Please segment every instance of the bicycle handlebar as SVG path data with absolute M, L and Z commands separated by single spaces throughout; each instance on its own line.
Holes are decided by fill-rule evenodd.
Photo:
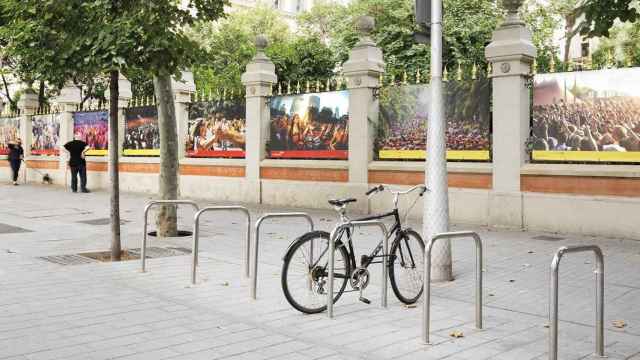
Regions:
M 382 185 L 380 185 L 373 188 L 372 188 L 365 193 L 368 196 L 376 192 L 382 191 L 384 190 L 384 186 Z
M 390 191 L 393 195 L 405 195 L 419 189 L 421 190 L 419 196 L 423 196 L 425 192 L 430 191 L 426 186 L 421 184 L 404 191 L 396 190 L 394 191 L 392 187 L 388 185 L 382 185 L 382 184 L 373 188 L 366 192 L 367 197 L 371 194 L 386 190 Z

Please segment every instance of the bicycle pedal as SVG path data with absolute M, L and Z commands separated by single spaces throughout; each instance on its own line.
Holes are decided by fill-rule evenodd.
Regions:
M 360 301 L 366 304 L 371 304 L 371 301 L 370 300 L 366 298 L 361 296 L 360 298 L 359 296 L 359 301 Z

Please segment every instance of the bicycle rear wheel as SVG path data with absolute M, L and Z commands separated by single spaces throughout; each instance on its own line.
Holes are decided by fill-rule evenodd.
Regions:
M 329 233 L 321 231 L 315 231 L 306 234 L 299 238 L 290 248 L 284 258 L 281 281 L 284 294 L 288 302 L 299 311 L 310 314 L 322 312 L 326 309 L 327 299 L 328 273 L 328 257 Z M 349 269 L 348 253 L 344 246 L 338 241 L 335 250 L 334 283 L 334 304 L 338 300 L 344 291 L 347 284 Z
M 423 291 L 424 250 L 425 246 L 421 236 L 416 232 L 412 230 L 406 230 L 397 238 L 392 245 L 390 250 L 389 275 L 392 288 L 397 298 L 405 304 L 413 304 L 419 299 Z

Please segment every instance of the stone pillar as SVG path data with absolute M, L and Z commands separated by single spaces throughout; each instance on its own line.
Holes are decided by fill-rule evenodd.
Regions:
M 17 104 L 20 111 L 20 137 L 23 146 L 25 159 L 31 154 L 32 134 L 32 117 L 37 111 L 39 106 L 38 95 L 29 85 L 24 90 Z M 25 182 L 29 177 L 28 168 L 23 164 L 22 169 Z
M 242 82 L 246 89 L 246 164 L 245 177 L 250 189 L 255 189 L 255 193 L 251 196 L 255 202 L 260 202 L 260 163 L 265 158 L 266 152 L 265 147 L 269 129 L 270 112 L 268 99 L 272 94 L 272 87 L 278 81 L 275 72 L 275 66 L 263 52 L 268 44 L 265 36 L 259 35 L 256 39 L 257 54 L 247 66 L 245 73 L 241 77 Z
M 193 73 L 189 71 L 182 72 L 181 79 L 172 79 L 172 87 L 174 94 L 175 107 L 176 113 L 177 129 L 179 149 L 178 150 L 178 159 L 184 159 L 186 151 L 185 147 L 188 128 L 189 105 L 191 101 L 191 97 L 196 91 L 196 87 L 194 81 Z
M 528 160 L 525 143 L 530 131 L 530 94 L 527 82 L 531 72 L 531 67 L 537 51 L 532 43 L 532 35 L 517 14 L 523 0 L 502 0 L 503 6 L 509 11 L 505 21 L 493 34 L 492 41 L 485 49 L 487 60 L 492 64 L 493 100 L 493 190 L 490 197 L 489 224 L 501 227 L 523 227 L 522 208 L 522 195 L 520 187 L 520 173 L 522 165 Z
M 60 94 L 54 100 L 55 105 L 57 106 L 61 114 L 60 123 L 59 152 L 60 169 L 65 173 L 65 186 L 68 186 L 68 176 L 66 176 L 69 155 L 63 147 L 66 143 L 72 140 L 74 136 L 73 121 L 73 114 L 78 108 L 81 101 L 81 92 L 79 88 L 73 84 L 69 84 L 60 90 Z
M 362 16 L 357 21 L 357 28 L 360 34 L 360 39 L 351 52 L 348 61 L 343 64 L 343 73 L 347 79 L 347 86 L 350 91 L 349 104 L 349 183 L 368 185 L 368 166 L 373 158 L 374 127 L 369 122 L 377 122 L 378 112 L 377 100 L 374 96 L 374 90 L 379 88 L 380 76 L 384 71 L 384 66 L 382 50 L 378 48 L 369 36 L 375 25 L 373 18 L 366 16 Z

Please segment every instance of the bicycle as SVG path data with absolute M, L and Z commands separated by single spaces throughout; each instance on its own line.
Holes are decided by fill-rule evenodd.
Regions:
M 354 221 L 380 220 L 393 217 L 394 223 L 388 234 L 389 239 L 393 238 L 388 254 L 381 254 L 383 245 L 381 240 L 369 255 L 362 255 L 358 267 L 352 242 L 353 228 L 347 227 L 337 235 L 335 245 L 334 290 L 334 304 L 341 297 L 349 282 L 352 291 L 360 291 L 360 301 L 368 304 L 370 301 L 362 296 L 362 292 L 369 283 L 370 277 L 368 266 L 383 262 L 373 260 L 388 256 L 388 274 L 394 294 L 403 303 L 409 305 L 417 302 L 423 291 L 422 277 L 424 265 L 424 241 L 417 232 L 409 228 L 403 228 L 398 207 L 399 197 L 419 190 L 420 198 L 428 190 L 424 185 L 417 185 L 405 191 L 396 191 L 388 186 L 380 185 L 368 190 L 366 195 L 370 197 L 380 192 L 387 190 L 394 195 L 394 208 L 390 212 L 361 218 Z M 283 268 L 281 274 L 281 283 L 286 300 L 296 309 L 307 314 L 319 313 L 326 310 L 327 297 L 328 261 L 328 250 L 330 235 L 327 231 L 312 231 L 301 236 L 290 245 L 283 258 Z M 351 222 L 346 213 L 348 204 L 356 202 L 354 198 L 328 200 L 338 213 L 340 225 Z M 407 216 L 416 203 L 419 197 L 417 197 L 407 211 Z

